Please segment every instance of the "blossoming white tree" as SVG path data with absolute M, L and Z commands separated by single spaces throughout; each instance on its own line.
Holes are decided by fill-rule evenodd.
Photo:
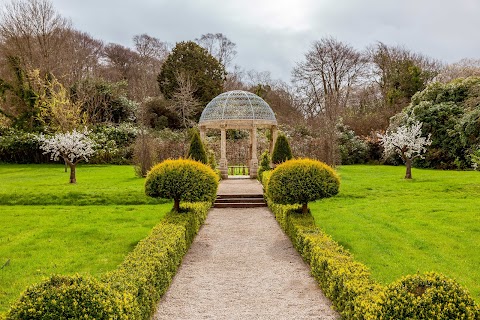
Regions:
M 88 161 L 89 159 L 95 152 L 94 148 L 95 144 L 93 140 L 88 137 L 88 131 L 80 132 L 74 129 L 73 131 L 64 133 L 57 133 L 50 137 L 40 136 L 40 148 L 45 151 L 44 154 L 51 153 L 51 159 L 56 161 L 61 157 L 70 168 L 70 183 L 76 183 L 76 165 L 82 160 Z
M 426 137 L 422 137 L 422 123 L 418 121 L 414 121 L 409 125 L 399 126 L 396 131 L 388 132 L 384 135 L 379 135 L 382 144 L 384 148 L 384 155 L 388 156 L 394 153 L 398 153 L 406 165 L 406 172 L 405 179 L 412 179 L 411 168 L 414 158 L 423 157 L 422 155 L 426 150 L 426 146 L 431 145 L 430 134 Z

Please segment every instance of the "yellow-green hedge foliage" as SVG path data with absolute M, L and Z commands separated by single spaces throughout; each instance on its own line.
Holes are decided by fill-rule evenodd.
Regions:
M 267 201 L 277 220 L 291 240 L 293 245 L 310 266 L 312 274 L 326 295 L 332 302 L 335 308 L 346 319 L 363 319 L 363 314 L 367 313 L 372 306 L 370 301 L 374 301 L 383 288 L 372 279 L 370 273 L 366 266 L 354 260 L 350 253 L 315 226 L 315 222 L 310 214 L 299 214 L 299 205 L 283 205 L 274 203 L 267 196 Z
M 380 319 L 417 319 L 421 320 L 442 319 L 480 319 L 480 311 L 470 294 L 455 281 L 437 273 L 431 272 L 423 274 L 409 275 L 387 286 L 386 290 L 381 296 L 381 301 L 373 318 Z
M 148 174 L 145 183 L 145 191 L 148 196 L 169 199 L 175 200 L 174 209 L 178 211 L 180 201 L 195 202 L 213 202 L 216 196 L 218 185 L 218 176 L 208 165 L 189 159 L 178 159 L 174 160 L 166 160 L 154 166 Z
M 149 319 L 155 310 L 156 304 L 167 290 L 176 271 L 200 227 L 204 221 L 211 203 L 206 202 L 202 203 L 182 203 L 182 213 L 171 212 L 155 227 L 147 238 L 138 243 L 134 250 L 127 256 L 122 264 L 114 271 L 103 277 L 103 281 L 109 284 L 114 290 L 126 293 L 135 297 L 135 314 L 129 319 Z
M 182 214 L 174 211 L 167 214 L 161 222 L 154 228 L 149 236 L 138 243 L 134 250 L 128 254 L 122 264 L 115 270 L 106 274 L 99 280 L 89 277 L 71 276 L 55 276 L 44 282 L 33 286 L 22 295 L 21 299 L 14 303 L 7 316 L 8 320 L 29 319 L 120 319 L 137 320 L 150 319 L 162 295 L 166 292 L 177 269 L 200 227 L 203 223 L 211 206 L 210 202 L 182 203 Z
M 267 186 L 268 195 L 275 203 L 284 204 L 302 204 L 305 213 L 308 202 L 336 195 L 339 191 L 340 179 L 334 170 L 326 164 L 316 160 L 308 159 L 293 159 L 285 162 L 275 168 L 272 173 Z
M 7 315 L 7 319 L 109 319 L 123 319 L 127 320 L 132 312 L 133 302 L 133 297 L 112 290 L 106 285 L 94 278 L 79 275 L 69 276 L 54 275 L 50 279 L 30 287 L 23 293 L 19 300 L 14 303 Z
M 280 225 L 291 240 L 293 245 L 310 266 L 312 274 L 337 311 L 346 319 L 372 320 L 379 319 L 462 319 L 480 320 L 480 311 L 471 296 L 454 281 L 443 276 L 433 273 L 421 275 L 408 276 L 386 287 L 379 284 L 372 279 L 370 272 L 366 266 L 354 260 L 351 254 L 319 229 L 311 215 L 298 213 L 299 205 L 283 205 L 274 202 L 266 195 L 267 203 Z M 269 183 L 270 172 L 265 172 L 262 180 L 265 190 Z

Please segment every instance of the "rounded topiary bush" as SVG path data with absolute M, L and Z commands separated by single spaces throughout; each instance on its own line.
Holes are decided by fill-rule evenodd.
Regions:
M 470 294 L 455 281 L 437 273 L 426 273 L 424 274 L 409 275 L 393 283 L 387 287 L 378 306 L 376 318 L 381 319 L 476 319 L 480 319 L 480 311 Z
M 267 194 L 273 202 L 281 204 L 302 204 L 302 213 L 308 213 L 308 202 L 330 197 L 336 195 L 339 190 L 340 181 L 338 176 L 334 170 L 329 166 L 319 161 L 310 159 L 297 159 L 287 161 L 277 167 L 272 173 L 268 182 L 267 189 Z
M 148 196 L 159 198 L 174 199 L 174 210 L 179 211 L 180 201 L 197 202 L 205 201 L 208 202 L 213 202 L 216 196 L 218 185 L 218 176 L 209 166 L 193 160 L 187 159 L 179 159 L 175 160 L 167 160 L 153 167 L 146 177 L 145 186 L 145 191 Z
M 73 276 L 66 276 L 54 275 L 50 279 L 30 287 L 23 293 L 19 300 L 14 303 L 7 315 L 6 319 L 10 320 L 17 319 L 127 319 L 131 318 L 133 307 L 133 300 L 110 289 L 105 285 L 96 279 L 77 275 Z

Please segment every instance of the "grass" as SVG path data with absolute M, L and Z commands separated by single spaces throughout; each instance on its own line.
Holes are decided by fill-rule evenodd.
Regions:
M 97 276 L 116 267 L 141 239 L 145 238 L 153 228 L 172 207 L 172 203 L 145 197 L 143 189 L 144 179 L 136 178 L 132 166 L 80 166 L 77 170 L 77 185 L 68 184 L 70 174 L 63 172 L 62 165 L 0 165 L 0 247 L 0 314 L 7 311 L 9 305 L 28 286 L 54 273 L 61 274 L 87 273 Z
M 480 172 L 441 171 L 413 169 L 413 180 L 404 180 L 405 167 L 373 166 L 341 166 L 338 171 L 341 177 L 341 188 L 338 196 L 309 204 L 317 225 L 338 242 L 353 253 L 357 260 L 367 265 L 372 271 L 373 275 L 379 282 L 387 284 L 405 275 L 428 271 L 440 272 L 456 280 L 470 291 L 475 300 L 480 303 L 480 217 L 479 213 L 480 195 Z

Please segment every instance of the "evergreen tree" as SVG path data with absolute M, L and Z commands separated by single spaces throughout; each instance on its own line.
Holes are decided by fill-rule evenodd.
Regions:
M 208 159 L 206 151 L 203 142 L 202 142 L 198 131 L 197 130 L 193 130 L 191 139 L 190 146 L 187 157 L 194 160 L 207 164 L 208 163 Z
M 272 161 L 274 164 L 278 164 L 286 161 L 292 159 L 292 153 L 287 139 L 285 135 L 281 134 L 277 138 L 272 155 Z

